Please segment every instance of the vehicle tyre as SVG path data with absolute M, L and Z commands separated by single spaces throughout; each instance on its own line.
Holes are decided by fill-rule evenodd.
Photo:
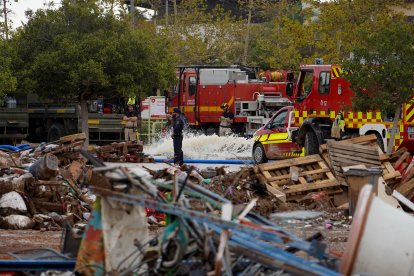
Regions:
M 267 162 L 268 160 L 265 153 L 263 146 L 259 143 L 258 143 L 254 145 L 253 150 L 253 158 L 256 164 L 257 162 L 258 164 Z
M 50 142 L 56 141 L 60 139 L 61 137 L 65 136 L 65 129 L 63 125 L 59 123 L 54 123 L 50 128 L 47 135 L 47 141 Z
M 305 155 L 309 155 L 318 154 L 319 152 L 319 144 L 316 135 L 313 131 L 308 131 L 305 136 L 305 140 L 304 144 L 305 150 Z

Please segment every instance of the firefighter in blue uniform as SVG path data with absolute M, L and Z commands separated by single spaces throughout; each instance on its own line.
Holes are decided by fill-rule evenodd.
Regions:
M 182 149 L 183 133 L 184 125 L 185 123 L 183 119 L 183 116 L 181 116 L 181 112 L 179 108 L 174 108 L 173 111 L 172 117 L 173 121 L 172 126 L 172 134 L 174 150 L 174 163 L 178 165 L 183 165 L 183 153 Z

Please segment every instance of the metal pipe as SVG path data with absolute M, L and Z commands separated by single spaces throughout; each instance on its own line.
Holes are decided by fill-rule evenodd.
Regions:
M 58 260 L 60 261 L 52 260 L 0 260 L 0 271 L 31 271 L 33 270 L 37 271 L 58 270 L 65 271 L 70 270 L 71 272 L 74 268 L 77 260 Z

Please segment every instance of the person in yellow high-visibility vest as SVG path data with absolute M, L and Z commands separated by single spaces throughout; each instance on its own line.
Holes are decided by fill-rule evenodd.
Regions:
M 136 102 L 136 97 L 135 96 L 133 97 L 129 97 L 128 100 L 127 105 L 129 106 L 130 105 L 135 106 Z
M 124 132 L 125 136 L 125 141 L 130 141 L 135 142 L 138 140 L 137 133 L 137 127 L 138 115 L 136 111 L 134 110 L 134 106 L 129 104 L 128 105 L 128 110 L 123 118 L 124 121 L 126 121 Z
M 129 106 L 133 106 L 134 110 L 138 114 L 139 111 L 137 105 L 136 98 L 134 95 L 133 97 L 129 97 L 128 100 L 127 105 Z M 139 141 L 139 134 L 137 126 L 135 129 L 135 135 L 136 141 Z

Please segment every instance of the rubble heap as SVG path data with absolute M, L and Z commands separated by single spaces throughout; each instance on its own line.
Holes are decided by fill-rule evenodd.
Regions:
M 280 202 L 301 202 L 309 197 L 310 194 L 317 193 L 322 193 L 331 197 L 338 207 L 348 201 L 348 190 L 349 184 L 344 173 L 347 169 L 356 166 L 362 166 L 365 168 L 376 168 L 380 170 L 380 174 L 385 182 L 388 190 L 395 189 L 407 196 L 414 195 L 414 171 L 412 158 L 405 148 L 391 155 L 385 154 L 377 144 L 377 139 L 375 135 L 368 135 L 345 140 L 337 141 L 331 140 L 320 146 L 320 154 L 288 159 L 266 164 L 261 164 L 254 168 L 258 179 L 275 198 Z
M 149 163 L 154 162 L 153 158 L 145 155 L 143 152 L 143 142 L 139 141 L 135 143 L 129 141 L 127 142 L 115 142 L 107 145 L 101 146 L 97 146 L 93 149 L 97 154 L 98 158 L 105 162 L 121 162 L 144 163 Z
M 186 172 L 174 165 L 164 170 L 150 171 L 153 176 L 147 177 L 131 173 L 126 168 L 112 167 L 94 168 L 95 173 L 89 188 L 107 204 L 118 209 L 127 209 L 134 213 L 134 206 L 140 206 L 165 213 L 167 225 L 159 235 L 152 239 L 142 236 L 138 241 L 116 230 L 117 238 L 112 237 L 115 233 L 106 232 L 107 224 L 115 223 L 119 216 L 109 218 L 112 214 L 105 208 L 96 207 L 93 213 L 78 255 L 77 272 L 92 274 L 96 271 L 110 271 L 114 266 L 110 260 L 116 257 L 108 253 L 109 249 L 115 250 L 111 242 L 116 242 L 130 245 L 135 244 L 135 250 L 130 249 L 117 256 L 119 265 L 115 266 L 118 272 L 125 274 L 137 272 L 152 272 L 158 274 L 188 275 L 192 271 L 197 271 L 202 275 L 215 272 L 214 275 L 240 273 L 250 274 L 269 273 L 282 269 L 297 274 L 309 274 L 337 275 L 334 269 L 338 259 L 325 251 L 324 245 L 316 238 L 311 237 L 305 241 L 252 211 L 258 200 L 247 196 L 243 199 L 240 195 L 252 188 L 250 182 L 256 176 L 252 169 L 243 169 L 234 175 L 220 175 L 205 179 L 202 172 L 196 172 L 190 167 Z M 241 204 L 234 204 L 228 199 L 210 190 L 219 190 L 221 194 L 234 195 L 234 200 Z M 101 247 L 91 247 L 92 241 Z M 91 260 L 89 256 L 100 256 Z M 102 225 L 98 223 L 102 216 Z M 300 251 L 302 255 L 295 255 Z
M 414 201 L 414 157 L 408 152 L 406 148 L 402 148 L 394 153 L 390 155 L 390 160 L 392 163 L 392 167 L 402 175 L 400 181 L 393 183 L 392 188 L 400 193 L 404 196 L 408 198 L 409 200 Z
M 9 153 L 0 151 L 0 227 L 6 229 L 25 229 L 60 230 L 65 222 L 72 226 L 84 227 L 94 199 L 89 195 L 86 188 L 79 188 L 89 182 L 92 172 L 92 168 L 86 164 L 86 159 L 81 156 L 78 151 L 83 146 L 85 139 L 84 133 L 63 137 L 58 141 L 46 144 L 42 144 L 33 150 L 26 150 L 21 152 Z

